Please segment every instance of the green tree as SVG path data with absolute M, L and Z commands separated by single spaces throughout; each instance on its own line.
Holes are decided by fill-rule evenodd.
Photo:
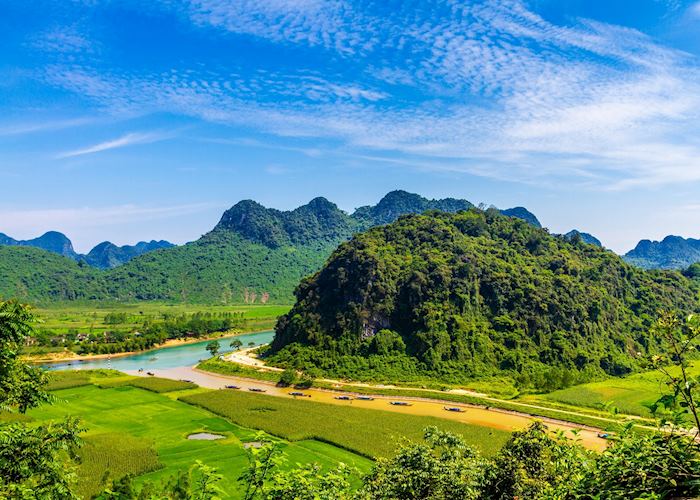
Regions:
M 695 439 L 700 435 L 700 377 L 692 377 L 688 370 L 690 357 L 696 354 L 700 347 L 700 317 L 696 315 L 690 315 L 682 322 L 676 314 L 664 311 L 656 324 L 655 333 L 666 343 L 666 355 L 657 355 L 652 357 L 652 364 L 665 376 L 670 392 L 662 396 L 651 408 L 657 414 L 661 408 L 669 410 L 671 419 L 664 415 L 662 424 L 684 425 L 689 420 L 694 427 Z
M 561 434 L 552 435 L 543 423 L 535 422 L 527 430 L 515 432 L 487 468 L 483 485 L 482 498 L 498 500 L 505 498 L 566 498 L 570 496 L 586 473 L 591 458 L 581 446 L 574 444 Z
M 479 498 L 480 486 L 484 462 L 459 436 L 439 430 L 433 426 L 425 430 L 425 443 L 403 445 L 392 459 L 379 459 L 372 471 L 365 479 L 362 493 L 369 499 L 387 499 L 466 500 Z
M 71 488 L 74 477 L 71 466 L 67 459 L 72 457 L 73 450 L 80 444 L 79 435 L 81 429 L 77 420 L 69 418 L 63 422 L 39 426 L 20 423 L 0 424 L 0 498 L 75 498 Z M 18 411 L 22 413 L 51 399 L 44 387 L 47 380 L 43 372 L 22 362 L 18 354 L 25 339 L 33 333 L 33 324 L 36 320 L 29 307 L 14 301 L 0 302 L 0 409 L 7 411 Z
M 244 500 L 251 500 L 263 497 L 266 484 L 270 479 L 276 469 L 283 463 L 285 459 L 277 443 L 273 442 L 260 431 L 256 436 L 255 442 L 260 446 L 249 446 L 247 450 L 248 468 L 243 472 L 239 478 L 244 487 Z
M 212 357 L 215 357 L 218 353 L 220 349 L 220 342 L 216 340 L 214 340 L 209 342 L 206 346 L 206 350 L 209 351 Z
M 271 479 L 265 487 L 262 496 L 268 500 L 286 499 L 303 500 L 344 500 L 355 498 L 349 479 L 351 471 L 346 465 L 341 463 L 337 468 L 326 473 L 322 473 L 319 464 L 309 464 L 286 471 L 279 471 L 273 474 Z
M 278 382 L 278 385 L 282 387 L 288 387 L 294 385 L 297 381 L 297 375 L 294 369 L 285 369 L 282 373 Z
M 630 425 L 617 436 L 613 436 L 610 446 L 592 461 L 589 468 L 576 489 L 576 497 L 590 500 L 601 498 L 617 499 L 640 498 L 697 498 L 700 493 L 700 448 L 697 443 L 684 434 L 661 432 L 644 434 L 637 432 Z
M 235 338 L 237 339 L 233 339 L 230 343 L 229 346 L 235 349 L 235 350 L 239 350 L 243 345 L 243 342 L 239 339 Z

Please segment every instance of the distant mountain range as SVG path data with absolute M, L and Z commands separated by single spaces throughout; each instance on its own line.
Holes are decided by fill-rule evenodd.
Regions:
M 84 256 L 84 260 L 92 266 L 102 269 L 110 269 L 124 264 L 136 257 L 155 250 L 170 248 L 176 245 L 164 240 L 152 240 L 148 242 L 141 241 L 134 245 L 130 245 L 118 246 L 108 241 L 103 242 L 95 246 L 88 254 Z
M 0 232 L 0 246 L 10 246 L 33 247 L 38 248 L 67 257 L 78 262 L 83 261 L 94 267 L 101 269 L 110 269 L 126 263 L 133 258 L 151 251 L 175 246 L 171 243 L 163 240 L 159 241 L 140 242 L 135 245 L 118 246 L 108 241 L 102 242 L 96 246 L 86 255 L 76 253 L 70 239 L 62 233 L 54 231 L 49 231 L 39 237 L 28 240 L 17 240 Z
M 300 280 L 318 270 L 339 244 L 367 228 L 392 222 L 403 215 L 433 210 L 456 212 L 474 206 L 468 201 L 455 199 L 431 200 L 403 191 L 392 191 L 376 205 L 358 208 L 353 214 L 348 214 L 324 198 L 317 198 L 295 210 L 283 211 L 267 208 L 252 200 L 241 201 L 225 212 L 216 227 L 196 241 L 183 245 L 142 254 L 117 267 L 112 267 L 109 258 L 114 252 L 103 252 L 99 245 L 83 258 L 62 259 L 58 256 L 41 255 L 24 246 L 0 247 L 0 296 L 20 295 L 28 299 L 41 301 L 89 299 L 136 300 L 164 300 L 219 303 L 268 301 L 289 302 Z M 540 226 L 535 216 L 526 210 L 514 209 L 513 215 Z M 88 266 L 90 253 L 97 258 L 105 271 L 95 270 Z
M 68 238 L 60 233 L 50 232 L 36 239 L 22 241 L 0 234 L 0 297 L 17 295 L 35 301 L 107 299 L 112 300 L 156 300 L 230 303 L 270 301 L 290 302 L 301 279 L 318 271 L 339 244 L 372 227 L 392 223 L 403 215 L 436 211 L 454 213 L 474 207 L 469 201 L 451 198 L 432 200 L 404 191 L 393 191 L 384 196 L 376 205 L 359 207 L 350 215 L 325 198 L 316 198 L 307 204 L 290 211 L 267 208 L 252 200 L 241 201 L 225 212 L 216 226 L 198 240 L 178 247 L 164 241 L 141 242 L 135 245 L 120 247 L 108 242 L 100 243 L 86 255 L 77 254 Z M 632 252 L 624 258 L 632 263 L 644 267 L 684 267 L 697 257 L 688 250 L 696 241 L 682 240 L 684 259 L 668 257 L 663 262 L 646 260 Z M 534 214 L 521 207 L 499 210 L 492 207 L 488 210 L 524 220 L 538 229 L 542 226 Z M 559 237 L 601 246 L 600 241 L 591 235 L 574 230 Z
M 700 240 L 690 238 L 686 239 L 678 236 L 666 236 L 662 241 L 641 240 L 634 249 L 624 255 L 624 259 L 628 262 L 639 267 L 647 269 L 655 268 L 664 269 L 684 269 L 697 262 L 700 262 Z
M 73 259 L 77 259 L 78 255 L 74 250 L 71 241 L 62 233 L 54 231 L 49 231 L 39 237 L 28 240 L 17 240 L 0 232 L 0 245 L 13 246 L 26 246 L 40 248 Z

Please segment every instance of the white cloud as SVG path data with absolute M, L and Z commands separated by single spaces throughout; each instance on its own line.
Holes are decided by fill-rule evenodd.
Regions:
M 33 47 L 46 51 L 60 53 L 74 53 L 78 52 L 87 53 L 93 52 L 94 47 L 94 43 L 73 27 L 60 27 L 45 32 L 39 35 L 33 42 Z
M 87 125 L 94 122 L 92 118 L 83 117 L 81 118 L 58 120 L 52 120 L 37 122 L 16 122 L 16 123 L 0 125 L 0 136 L 10 136 L 44 132 Z
M 96 144 L 83 148 L 64 152 L 56 155 L 55 159 L 63 159 L 92 154 L 139 144 L 144 144 L 151 143 L 163 140 L 170 136 L 160 133 L 129 133 L 118 138 Z
M 54 66 L 47 70 L 48 81 L 88 97 L 112 113 L 127 114 L 166 112 L 184 114 L 212 122 L 253 127 L 269 133 L 307 139 L 339 141 L 363 154 L 368 148 L 403 155 L 402 162 L 440 170 L 447 168 L 502 179 L 557 186 L 573 184 L 600 190 L 700 181 L 700 63 L 690 55 L 663 46 L 640 31 L 584 19 L 562 26 L 545 21 L 520 0 L 488 0 L 468 3 L 456 0 L 437 2 L 407 1 L 382 10 L 384 4 L 310 0 L 255 2 L 251 0 L 196 0 L 184 4 L 178 11 L 198 26 L 336 53 L 348 70 L 319 76 L 316 68 L 302 68 L 281 73 L 266 71 L 240 72 L 187 69 L 158 74 L 103 73 L 87 66 Z M 78 151 L 82 154 L 120 146 L 119 140 Z

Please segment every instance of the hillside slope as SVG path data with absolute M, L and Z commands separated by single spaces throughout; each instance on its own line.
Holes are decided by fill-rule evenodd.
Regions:
M 496 210 L 473 210 L 454 215 L 442 213 L 404 217 L 395 223 L 360 234 L 334 252 L 322 271 L 303 281 L 296 292 L 297 302 L 290 312 L 279 321 L 270 359 L 274 362 L 337 376 L 393 377 L 404 381 L 423 372 L 442 379 L 457 380 L 506 372 L 522 377 L 525 384 L 549 365 L 577 374 L 624 374 L 636 368 L 636 355 L 659 347 L 648 329 L 659 307 L 687 311 L 698 309 L 695 284 L 678 273 L 641 271 L 628 265 L 612 252 L 552 235 L 520 220 L 501 216 Z
M 100 300 L 109 298 L 104 274 L 84 263 L 78 263 L 66 257 L 37 248 L 22 246 L 0 246 L 0 297 L 16 297 L 21 300 L 36 301 Z

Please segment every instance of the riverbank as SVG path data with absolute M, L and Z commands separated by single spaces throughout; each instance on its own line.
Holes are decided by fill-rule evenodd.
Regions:
M 90 361 L 104 359 L 111 359 L 142 354 L 164 348 L 215 340 L 226 337 L 227 338 L 250 334 L 261 333 L 269 330 L 269 328 L 246 331 L 232 330 L 225 332 L 220 332 L 216 335 L 211 335 L 195 338 L 168 339 L 164 343 L 155 345 L 148 349 L 140 351 L 130 351 L 108 354 L 89 354 L 83 355 L 68 351 L 31 355 L 23 355 L 22 359 L 30 363 L 39 364 Z

